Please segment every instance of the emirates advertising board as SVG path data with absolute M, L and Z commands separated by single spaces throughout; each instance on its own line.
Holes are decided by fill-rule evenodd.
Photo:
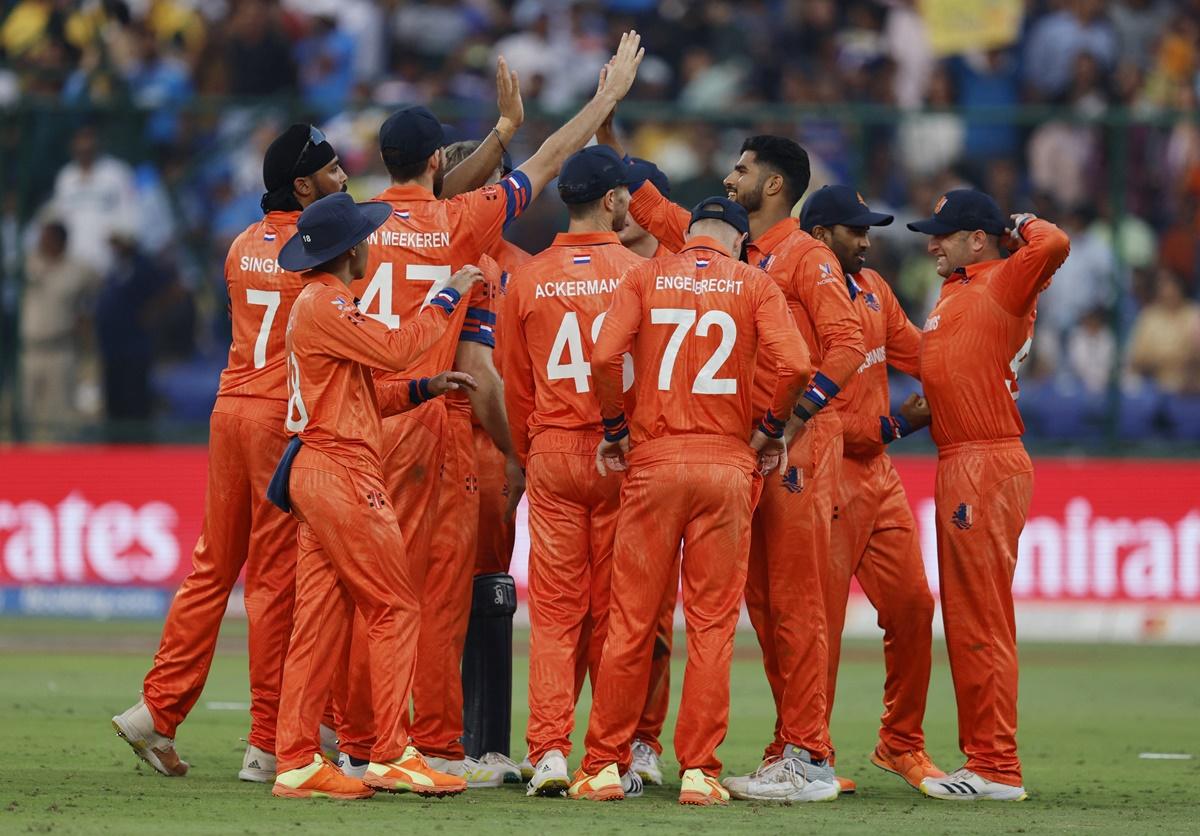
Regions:
M 203 518 L 207 455 L 202 447 L 153 447 L 11 447 L 0 451 L 0 610 L 6 614 L 75 616 L 99 618 L 161 617 L 188 570 Z M 1200 461 L 1039 457 L 1035 459 L 1034 493 L 1013 587 L 1020 630 L 1026 638 L 1200 641 Z M 936 461 L 931 458 L 895 458 L 919 527 L 929 583 L 936 595 L 935 510 L 932 497 Z M 528 539 L 521 507 L 512 571 L 523 595 L 527 573 Z M 874 628 L 870 608 L 856 588 L 848 621 L 849 632 L 869 634 Z

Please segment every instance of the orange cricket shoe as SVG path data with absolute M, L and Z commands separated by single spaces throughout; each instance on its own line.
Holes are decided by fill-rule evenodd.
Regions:
M 946 773 L 936 767 L 925 750 L 915 750 L 897 754 L 889 752 L 880 744 L 875 749 L 870 759 L 872 763 L 882 770 L 898 775 L 914 788 L 919 789 L 922 781 L 926 778 L 938 778 L 945 777 Z
M 679 801 L 680 805 L 708 806 L 729 804 L 730 794 L 717 779 L 707 775 L 699 769 L 687 769 L 682 777 Z
M 286 771 L 277 775 L 272 791 L 272 795 L 280 798 L 305 798 L 366 799 L 374 796 L 374 790 L 360 780 L 347 777 L 331 763 L 320 755 L 314 755 L 312 764 L 296 769 Z
M 368 766 L 362 780 L 368 786 L 381 791 L 396 793 L 410 792 L 423 797 L 439 797 L 459 794 L 467 790 L 467 782 L 462 778 L 438 771 L 429 766 L 422 754 L 414 746 L 409 745 L 399 760 L 383 763 L 371 762 Z
M 583 772 L 582 768 L 576 772 L 575 779 L 568 791 L 568 797 L 579 800 L 602 801 L 610 801 L 625 800 L 625 794 L 617 764 L 613 763 L 606 766 L 595 775 L 590 776 Z
M 836 779 L 839 786 L 840 794 L 852 794 L 856 793 L 856 784 L 852 779 L 842 776 L 836 776 Z

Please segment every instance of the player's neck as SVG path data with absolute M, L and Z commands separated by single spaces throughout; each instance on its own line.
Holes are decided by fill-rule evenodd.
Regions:
M 398 181 L 394 179 L 390 182 L 392 187 L 417 187 L 422 188 L 432 193 L 434 191 L 433 186 L 433 176 L 431 174 L 411 180 L 403 181 Z
M 749 214 L 750 240 L 755 242 L 764 234 L 778 223 L 791 216 L 789 210 L 778 207 L 764 205 Z
M 567 230 L 568 234 L 589 234 L 613 232 L 611 216 L 589 216 L 589 217 L 578 219 L 571 219 Z

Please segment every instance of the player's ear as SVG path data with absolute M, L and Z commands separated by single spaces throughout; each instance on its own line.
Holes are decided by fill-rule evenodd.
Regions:
M 293 181 L 293 193 L 305 197 L 311 196 L 313 190 L 312 183 L 309 177 L 296 177 Z
M 605 194 L 603 200 L 603 206 L 607 212 L 611 212 L 615 209 L 616 199 L 616 193 L 615 189 L 610 189 Z

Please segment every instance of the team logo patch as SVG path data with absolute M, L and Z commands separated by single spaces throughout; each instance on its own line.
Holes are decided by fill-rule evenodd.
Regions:
M 969 530 L 973 525 L 973 509 L 971 505 L 964 503 L 960 503 L 951 518 L 954 525 L 961 530 Z
M 374 509 L 381 509 L 387 507 L 386 498 L 382 492 L 373 489 L 368 491 L 366 497 L 368 506 Z
M 695 264 L 696 268 L 700 269 L 708 267 L 710 262 L 708 259 L 701 259 L 697 258 Z
M 757 265 L 759 269 L 766 270 L 770 270 L 775 258 L 774 254 L 768 254 L 761 259 Z
M 803 491 L 804 487 L 804 479 L 803 470 L 793 466 L 788 468 L 782 480 L 785 489 L 792 493 L 799 493 Z
M 465 476 L 465 488 L 468 494 L 477 494 L 480 486 L 476 475 L 472 473 Z
M 591 263 L 591 255 L 574 255 L 573 258 L 573 264 L 578 265 L 585 265 Z
M 866 292 L 864 295 L 864 299 L 866 304 L 870 310 L 877 312 L 881 312 L 881 305 L 875 294 L 871 292 Z
M 935 215 L 942 211 L 945 206 L 947 202 L 947 196 L 943 195 L 937 202 L 935 205 L 933 212 Z
M 410 212 L 406 210 L 394 210 L 393 215 L 403 220 L 408 220 L 410 217 Z

